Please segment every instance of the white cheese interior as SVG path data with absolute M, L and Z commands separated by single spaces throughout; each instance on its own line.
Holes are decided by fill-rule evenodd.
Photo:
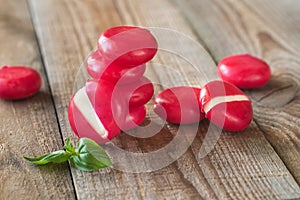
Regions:
M 76 93 L 73 100 L 75 105 L 87 121 L 91 126 L 102 138 L 106 139 L 108 134 L 106 130 L 98 117 L 87 95 L 85 86 Z
M 221 103 L 225 103 L 237 101 L 250 101 L 248 97 L 244 95 L 231 95 L 227 96 L 220 96 L 212 98 L 203 108 L 205 112 L 206 113 L 207 113 L 215 106 Z

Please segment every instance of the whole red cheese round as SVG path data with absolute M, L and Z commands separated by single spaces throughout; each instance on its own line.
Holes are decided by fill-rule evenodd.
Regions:
M 108 80 L 114 83 L 118 82 L 121 78 L 121 83 L 124 84 L 136 81 L 142 77 L 145 71 L 147 65 L 143 64 L 135 67 L 130 68 L 126 67 L 126 66 L 114 63 L 110 63 L 106 60 L 104 58 L 99 52 L 100 51 L 94 51 L 88 58 L 86 62 L 86 67 L 87 71 L 92 78 L 97 79 L 103 79 Z
M 207 83 L 201 90 L 200 95 L 200 103 L 202 110 L 207 118 L 222 129 L 234 132 L 244 130 L 251 122 L 253 117 L 253 112 L 251 102 L 248 96 L 245 95 L 242 91 L 232 84 L 228 82 L 218 80 Z
M 123 124 L 122 126 L 121 124 L 121 129 L 124 131 L 135 128 L 136 127 L 142 123 L 145 119 L 146 115 L 146 108 L 143 104 L 142 106 L 135 107 L 131 107 L 129 108 L 129 112 L 130 113 L 126 114 L 125 120 Z
M 256 88 L 262 86 L 268 82 L 271 76 L 271 72 L 270 68 L 267 63 L 260 59 L 256 57 L 252 56 L 248 54 L 241 54 L 239 55 L 234 55 L 226 57 L 219 62 L 218 67 L 217 66 L 219 75 L 222 79 L 231 83 L 240 88 L 248 89 L 251 88 Z
M 101 54 L 110 62 L 114 62 L 120 65 L 133 66 L 137 66 L 147 62 L 153 58 L 157 51 L 158 45 L 156 40 L 149 30 L 142 28 L 131 26 L 118 26 L 105 30 L 100 36 L 98 42 L 98 49 Z
M 201 110 L 198 100 L 200 93 L 200 88 L 191 87 L 185 86 L 175 87 L 166 89 L 162 91 L 155 97 L 154 106 L 154 111 L 163 119 L 169 122 L 177 124 L 189 124 L 198 122 L 204 118 L 204 115 Z
M 138 80 L 134 82 L 127 84 L 117 84 L 115 88 L 115 93 L 122 94 L 122 98 L 129 104 L 129 107 L 138 107 L 143 105 L 147 103 L 152 97 L 154 93 L 154 88 L 152 82 L 147 78 L 143 76 Z
M 31 96 L 38 92 L 41 86 L 42 80 L 40 74 L 35 70 L 31 68 L 23 66 L 13 66 L 9 67 L 7 66 L 3 66 L 0 70 L 0 98 L 6 99 L 9 100 L 16 100 L 26 98 Z

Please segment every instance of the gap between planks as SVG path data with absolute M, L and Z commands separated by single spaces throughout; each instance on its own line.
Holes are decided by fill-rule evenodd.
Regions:
M 37 30 L 35 29 L 34 22 L 34 12 L 32 12 L 32 5 L 31 5 L 29 0 L 26 0 L 27 5 L 30 16 L 30 19 L 33 26 L 34 32 L 34 36 L 37 43 L 37 45 L 38 51 L 41 56 L 40 55 L 41 63 L 42 67 L 45 73 L 45 81 L 47 84 L 51 100 L 54 110 L 56 121 L 58 125 L 58 130 L 60 134 L 61 138 L 62 144 L 66 144 L 65 143 L 62 132 L 61 126 L 59 121 L 58 114 L 56 106 L 54 99 L 52 90 L 50 84 L 48 76 L 47 68 L 45 67 L 45 63 L 43 54 L 41 49 L 41 45 L 37 34 Z M 69 162 L 67 162 L 68 167 L 69 171 L 69 174 L 71 178 L 72 185 L 74 190 L 73 189 L 75 200 L 79 199 L 77 197 L 75 185 L 73 177 L 71 171 L 71 166 Z

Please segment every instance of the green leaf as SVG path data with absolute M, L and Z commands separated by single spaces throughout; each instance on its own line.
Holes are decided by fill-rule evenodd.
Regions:
M 101 146 L 100 146 L 94 141 L 90 139 L 86 138 L 81 138 L 78 143 L 76 151 L 77 155 L 70 158 L 71 165 L 76 168 L 80 170 L 87 171 L 94 171 L 107 167 L 111 165 L 111 162 L 108 156 L 105 152 Z
M 105 168 L 111 165 L 111 162 L 108 156 L 105 152 L 102 147 L 98 145 L 95 141 L 87 138 L 81 138 L 76 146 L 79 146 L 75 149 L 71 142 L 69 137 L 68 137 L 65 145 L 63 150 L 54 151 L 54 152 L 37 157 L 31 158 L 24 156 L 24 159 L 38 165 L 43 165 L 51 162 L 56 163 L 60 163 L 69 160 L 72 166 L 80 170 L 87 171 L 95 171 L 100 169 Z
M 70 137 L 68 137 L 66 141 L 66 143 L 64 147 L 64 149 L 71 153 L 72 154 L 76 154 L 75 150 L 70 140 Z
M 32 158 L 31 158 L 24 156 L 24 159 L 31 162 L 32 163 L 40 165 L 43 165 L 51 162 L 58 163 L 64 162 L 68 160 L 72 155 L 72 154 L 63 150 L 59 150 L 48 154 L 44 154 L 44 155 Z

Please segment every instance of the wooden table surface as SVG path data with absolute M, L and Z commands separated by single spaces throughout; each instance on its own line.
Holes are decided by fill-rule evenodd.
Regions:
M 38 70 L 44 79 L 41 91 L 36 95 L 23 101 L 8 101 L 0 100 L 0 199 L 166 199 L 300 199 L 300 94 L 300 1 L 296 0 L 150 0 L 29 0 L 0 0 L 0 65 L 28 65 Z M 68 103 L 73 93 L 74 82 L 84 78 L 83 74 L 76 75 L 82 62 L 96 45 L 99 34 L 108 27 L 123 25 L 170 28 L 188 36 L 203 45 L 215 63 L 225 56 L 236 53 L 249 53 L 262 58 L 271 65 L 272 77 L 269 83 L 262 88 L 244 91 L 252 98 L 254 110 L 254 120 L 246 130 L 236 134 L 223 132 L 211 152 L 202 159 L 198 156 L 208 125 L 207 121 L 201 122 L 195 139 L 186 151 L 176 161 L 161 169 L 149 172 L 131 173 L 111 168 L 89 173 L 80 171 L 70 167 L 68 163 L 55 165 L 35 166 L 23 160 L 22 155 L 35 156 L 62 148 L 65 140 L 69 136 L 76 141 L 68 123 L 67 114 Z M 165 146 L 173 139 L 178 127 L 169 124 L 158 134 L 148 139 L 136 138 L 123 134 L 114 141 L 126 151 L 145 152 L 154 151 Z M 190 80 L 182 80 L 167 74 L 162 74 L 155 68 L 148 67 L 152 76 L 175 85 L 186 84 L 202 85 L 201 80 L 209 80 L 217 77 L 214 65 L 203 63 L 206 67 L 203 75 L 197 78 L 190 73 Z M 175 59 L 171 59 L 162 52 L 156 56 L 155 60 L 169 63 L 169 69 L 188 74 L 188 68 Z M 186 44 L 171 44 L 171 48 L 180 49 L 200 59 L 204 55 L 195 55 Z M 155 94 L 164 88 L 156 86 Z

